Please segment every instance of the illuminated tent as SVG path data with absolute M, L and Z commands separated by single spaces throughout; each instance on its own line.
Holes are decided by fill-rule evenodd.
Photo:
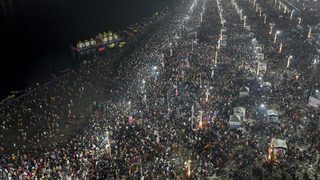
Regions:
M 239 97 L 241 97 L 249 95 L 249 87 L 243 86 L 245 87 L 240 88 Z
M 267 110 L 267 120 L 274 121 L 278 121 L 279 120 L 279 116 L 277 111 L 275 110 Z
M 238 107 L 233 108 L 233 114 L 236 115 L 240 116 L 241 120 L 244 120 L 246 111 L 247 110 L 243 107 L 238 106 Z
M 247 74 L 246 79 L 246 80 L 251 81 L 255 80 L 255 75 L 254 77 L 253 72 L 252 74 L 251 72 Z
M 231 126 L 240 127 L 241 123 L 241 117 L 238 115 L 231 115 L 229 121 L 229 125 Z
M 287 146 L 286 141 L 280 139 L 277 139 L 273 140 L 273 145 L 272 143 L 273 151 L 273 155 L 280 156 L 285 155 L 287 148 Z

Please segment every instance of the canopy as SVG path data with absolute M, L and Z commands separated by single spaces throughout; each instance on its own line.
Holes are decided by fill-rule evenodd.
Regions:
M 263 82 L 262 86 L 263 85 L 264 87 L 268 86 L 266 87 L 271 87 L 271 83 L 269 82 Z
M 233 109 L 235 113 L 236 112 L 245 112 L 247 110 L 243 107 L 239 107 L 241 106 L 237 107 Z
M 286 148 L 287 150 L 287 146 L 286 141 L 279 139 L 277 139 L 273 141 L 273 147 L 278 148 Z
M 239 121 L 240 122 L 241 121 L 241 117 L 238 115 L 230 115 L 230 121 Z
M 240 92 L 249 92 L 249 88 L 245 86 L 241 88 L 240 87 Z
M 267 116 L 278 116 L 278 112 L 275 110 L 267 110 Z

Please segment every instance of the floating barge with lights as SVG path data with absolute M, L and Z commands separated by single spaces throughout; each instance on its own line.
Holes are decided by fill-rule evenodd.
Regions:
M 103 36 L 100 32 L 95 38 L 96 39 L 91 38 L 90 40 L 84 40 L 84 42 L 80 41 L 77 43 L 75 47 L 71 45 L 70 46 L 71 49 L 78 52 L 88 50 L 94 48 L 98 48 L 100 52 L 103 48 L 104 50 L 107 45 L 111 48 L 113 48 L 115 44 L 123 40 L 123 38 L 117 36 L 116 34 L 109 31 L 108 33 L 104 32 Z

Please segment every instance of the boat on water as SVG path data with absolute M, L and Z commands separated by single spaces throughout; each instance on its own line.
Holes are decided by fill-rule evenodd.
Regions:
M 83 42 L 81 41 L 78 42 L 75 47 L 71 45 L 70 46 L 71 49 L 78 52 L 88 50 L 93 48 L 97 48 L 100 50 L 98 51 L 103 50 L 107 45 L 111 46 L 109 45 L 115 44 L 123 40 L 123 38 L 119 37 L 118 36 L 118 35 L 109 31 L 108 33 L 104 32 L 103 35 L 100 32 L 94 39 L 86 40 L 86 38 Z

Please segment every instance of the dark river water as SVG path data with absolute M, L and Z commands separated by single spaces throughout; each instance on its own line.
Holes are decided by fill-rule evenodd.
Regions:
M 69 47 L 70 43 L 75 43 L 81 40 L 88 39 L 100 33 L 111 31 L 115 32 L 137 22 L 141 22 L 144 17 L 150 17 L 156 12 L 167 7 L 172 8 L 174 3 L 173 0 L 96 0 L 92 1 L 84 0 L 0 0 L 0 83 L 0 101 L 8 95 L 10 91 L 22 90 L 31 87 L 35 87 L 37 83 L 43 83 L 50 79 L 50 73 L 52 72 L 57 74 L 67 68 L 76 68 L 82 60 L 78 58 L 74 58 L 73 53 Z

